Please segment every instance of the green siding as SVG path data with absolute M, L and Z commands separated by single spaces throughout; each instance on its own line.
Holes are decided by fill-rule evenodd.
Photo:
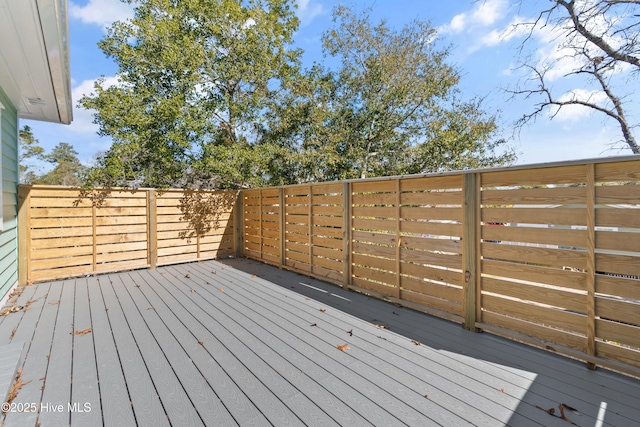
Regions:
M 0 299 L 5 296 L 8 291 L 18 279 L 17 242 L 17 194 L 18 172 L 17 152 L 18 146 L 18 128 L 17 111 L 0 86 L 0 101 L 5 107 L 1 114 L 0 126 L 2 179 L 2 206 L 3 222 L 0 234 Z

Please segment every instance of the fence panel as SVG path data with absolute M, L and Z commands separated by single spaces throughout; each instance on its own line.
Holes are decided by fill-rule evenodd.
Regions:
M 245 256 L 271 264 L 279 265 L 281 261 L 280 212 L 280 189 L 260 189 L 258 190 L 246 190 L 242 192 L 243 201 L 244 241 L 244 252 Z
M 162 192 L 151 190 L 124 191 L 114 190 L 104 194 L 96 204 L 88 197 L 81 198 L 78 189 L 49 186 L 20 186 L 20 239 L 19 258 L 21 283 L 51 280 L 100 273 L 227 256 L 235 253 L 234 240 L 234 206 L 237 196 L 236 192 L 187 192 L 180 190 L 169 190 Z
M 635 168 L 629 168 L 627 164 L 603 164 L 595 165 L 595 175 L 597 183 L 595 190 L 595 338 L 595 354 L 601 357 L 640 367 L 639 355 L 640 351 L 640 184 L 640 166 L 637 162 Z
M 464 281 L 463 266 L 462 228 L 463 212 L 462 174 L 444 177 L 406 179 L 400 180 L 400 258 L 401 298 L 443 311 L 458 316 L 463 316 L 463 285 Z
M 200 192 L 140 190 L 134 192 L 113 190 L 96 206 L 87 198 L 79 198 L 78 189 L 42 186 L 19 186 L 19 274 L 21 283 L 226 256 L 234 253 L 323 279 L 456 321 L 471 329 L 479 328 L 636 375 L 640 374 L 640 160 L 632 158 L 554 165 L 304 185 L 248 190 L 237 192 Z
M 483 188 L 481 199 L 482 276 L 481 281 L 482 310 L 479 321 L 507 329 L 586 352 L 588 326 L 587 305 L 587 198 L 586 169 L 569 166 L 542 170 L 485 173 L 480 176 Z

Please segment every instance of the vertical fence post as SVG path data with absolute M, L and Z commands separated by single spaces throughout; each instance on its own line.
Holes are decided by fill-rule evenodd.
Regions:
M 343 207 L 342 211 L 343 219 L 342 231 L 343 247 L 343 277 L 342 288 L 348 290 L 351 283 L 351 237 L 352 233 L 351 220 L 352 213 L 351 192 L 351 184 L 348 182 L 343 182 Z
M 234 250 L 236 259 L 244 256 L 244 195 L 244 190 L 239 190 L 236 197 L 234 208 L 234 215 L 233 219 L 234 223 Z
M 595 188 L 595 164 L 586 164 L 586 199 L 587 221 L 587 243 L 586 241 L 587 259 L 586 285 L 587 291 L 587 305 L 586 309 L 587 315 L 587 354 L 593 357 L 596 353 L 595 344 L 595 219 L 596 211 Z M 592 370 L 595 370 L 596 366 L 593 362 L 587 362 L 587 367 Z
M 97 209 L 96 202 L 92 200 L 92 269 L 94 276 L 97 274 Z
M 313 274 L 313 228 L 313 199 L 312 195 L 313 191 L 313 187 L 310 183 L 308 186 L 308 244 L 309 244 L 308 248 L 309 254 L 308 252 L 309 273 Z
M 31 202 L 30 192 L 31 186 L 19 185 L 18 188 L 18 282 L 19 286 L 25 286 L 29 280 L 30 258 L 31 245 L 30 238 L 30 219 L 31 215 L 30 208 Z
M 396 189 L 395 187 L 396 195 L 395 203 L 396 227 L 395 231 L 396 237 L 395 260 L 395 264 L 396 292 L 396 296 L 399 300 L 401 297 L 401 262 L 400 258 L 401 254 L 401 236 L 400 232 L 401 206 L 400 207 L 401 199 L 401 180 L 396 178 Z
M 478 230 L 478 223 L 480 219 L 479 210 L 480 205 L 479 194 L 479 180 L 476 173 L 466 173 L 463 177 L 463 234 L 462 238 L 463 248 L 463 310 L 464 322 L 463 326 L 468 330 L 477 331 L 475 326 L 477 319 L 477 304 L 479 296 L 477 290 L 477 281 L 479 280 L 478 265 L 478 244 L 480 237 Z
M 279 229 L 280 251 L 280 268 L 283 268 L 285 261 L 286 252 L 285 243 L 286 236 L 285 229 L 286 218 L 285 205 L 285 197 L 284 188 L 280 186 L 279 191 L 279 205 L 280 209 L 279 214 Z
M 148 234 L 148 262 L 151 268 L 153 269 L 157 267 L 158 253 L 157 223 L 157 203 L 156 190 L 151 189 L 147 191 L 147 212 Z

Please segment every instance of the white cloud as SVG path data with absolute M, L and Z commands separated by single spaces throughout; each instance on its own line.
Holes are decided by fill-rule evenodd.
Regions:
M 548 113 L 550 117 L 555 116 L 554 119 L 561 122 L 575 123 L 583 119 L 591 116 L 594 110 L 588 107 L 580 105 L 568 105 L 558 109 L 558 107 L 550 109 Z M 575 89 L 565 93 L 558 98 L 558 102 L 563 102 L 575 100 L 583 102 L 588 102 L 601 105 L 609 99 L 603 91 L 579 89 Z
M 472 22 L 484 27 L 492 25 L 497 21 L 504 16 L 509 5 L 506 0 L 487 0 L 478 3 L 471 16 L 472 18 Z
M 324 7 L 320 4 L 315 2 L 315 0 L 297 0 L 297 15 L 300 20 L 302 26 L 308 25 L 318 16 L 322 15 L 325 11 Z
M 98 25 L 104 28 L 116 21 L 123 21 L 133 17 L 133 5 L 124 3 L 119 0 L 89 0 L 86 5 L 80 6 L 72 2 L 69 5 L 69 14 L 71 18 L 79 20 L 86 24 L 93 24 Z
M 464 14 L 459 14 L 455 16 L 452 19 L 449 25 L 451 32 L 456 33 L 460 32 L 464 30 L 466 26 L 466 14 L 462 13 Z
M 466 31 L 471 31 L 478 28 L 484 28 L 492 25 L 500 19 L 505 16 L 509 5 L 507 0 L 486 0 L 476 3 L 472 10 L 467 13 L 462 13 L 454 16 L 449 23 L 438 28 L 438 33 L 443 34 L 457 34 Z
M 87 135 L 96 134 L 98 130 L 98 126 L 93 123 L 93 110 L 87 110 L 77 106 L 78 101 L 85 95 L 90 95 L 94 90 L 94 86 L 95 80 L 88 79 L 83 81 L 72 89 L 72 98 L 74 105 L 73 116 L 73 120 L 68 129 L 74 132 Z M 117 77 L 106 77 L 102 86 L 105 88 L 117 84 Z

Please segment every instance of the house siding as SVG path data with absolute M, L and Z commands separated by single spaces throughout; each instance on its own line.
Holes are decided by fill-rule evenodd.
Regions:
M 3 218 L 0 234 L 0 301 L 18 279 L 17 234 L 17 194 L 18 172 L 18 122 L 16 109 L 0 86 L 0 102 L 5 107 L 0 114 L 0 142 L 2 174 L 2 210 Z

